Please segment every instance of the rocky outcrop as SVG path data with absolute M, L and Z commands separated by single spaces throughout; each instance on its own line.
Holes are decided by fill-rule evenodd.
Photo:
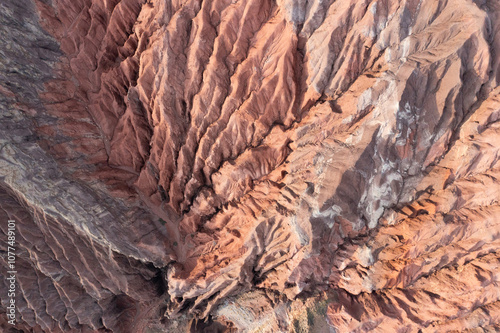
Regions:
M 462 0 L 286 1 L 248 0 L 236 1 L 48 0 L 5 1 L 1 6 L 2 48 L 0 95 L 0 147 L 0 219 L 18 221 L 19 329 L 41 331 L 253 331 L 445 331 L 465 329 L 498 330 L 499 217 L 498 148 L 500 113 L 498 7 L 494 2 Z

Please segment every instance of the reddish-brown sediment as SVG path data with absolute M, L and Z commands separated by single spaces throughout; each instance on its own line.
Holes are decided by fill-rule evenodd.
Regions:
M 1 68 L 2 122 L 0 161 L 3 221 L 13 216 L 18 221 L 20 238 L 20 328 L 47 331 L 67 330 L 160 331 L 221 329 L 279 331 L 441 331 L 467 329 L 497 330 L 500 316 L 498 279 L 500 225 L 498 152 L 500 108 L 499 71 L 499 7 L 494 2 L 461 0 L 355 1 L 293 1 L 241 0 L 185 1 L 9 0 L 4 4 L 3 27 L 15 27 L 0 40 L 9 47 Z M 30 29 L 15 22 L 31 21 Z

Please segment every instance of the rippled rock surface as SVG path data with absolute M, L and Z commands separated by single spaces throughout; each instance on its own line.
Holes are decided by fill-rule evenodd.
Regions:
M 311 0 L 186 0 L 2 0 L 0 6 L 0 263 L 5 270 L 7 219 L 17 221 L 18 323 L 15 328 L 25 332 L 332 332 L 442 332 L 460 330 L 492 332 L 500 330 L 500 85 L 500 4 L 495 1 L 446 0 Z M 12 330 L 6 319 L 8 281 L 1 279 L 0 328 Z

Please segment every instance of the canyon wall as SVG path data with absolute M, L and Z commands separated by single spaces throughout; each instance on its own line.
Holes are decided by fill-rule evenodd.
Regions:
M 312 0 L 172 0 L 4 0 L 0 5 L 0 264 L 7 269 L 7 220 L 16 220 L 17 254 L 17 324 L 13 327 L 7 323 L 7 280 L 0 281 L 0 327 L 7 332 L 184 332 L 443 332 L 461 330 L 492 332 L 500 330 L 500 121 L 500 2 L 483 0 Z

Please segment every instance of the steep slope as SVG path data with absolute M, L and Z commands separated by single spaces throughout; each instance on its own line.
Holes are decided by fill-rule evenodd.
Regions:
M 499 150 L 500 89 L 498 20 L 500 7 L 494 1 L 444 0 L 313 1 L 223 0 L 202 1 L 80 0 L 5 0 L 1 5 L 2 49 L 0 93 L 0 145 L 0 219 L 18 221 L 19 329 L 49 332 L 109 330 L 117 332 L 233 330 L 256 331 L 442 331 L 465 329 L 499 329 L 499 298 Z M 0 292 L 5 295 L 7 283 L 1 282 Z M 0 324 L 7 329 L 4 314 Z

